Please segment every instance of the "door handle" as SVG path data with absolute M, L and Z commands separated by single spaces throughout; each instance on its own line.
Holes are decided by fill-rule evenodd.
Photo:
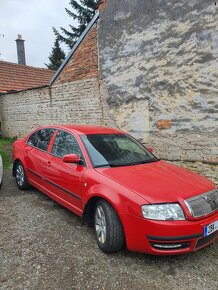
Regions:
M 50 161 L 48 161 L 47 164 L 48 168 L 49 167 L 52 165 Z

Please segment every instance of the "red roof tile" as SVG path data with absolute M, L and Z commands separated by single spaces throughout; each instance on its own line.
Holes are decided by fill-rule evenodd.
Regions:
M 18 64 L 2 61 L 0 61 L 0 93 L 3 93 L 13 91 L 19 91 L 36 87 L 45 86 L 43 85 L 48 85 L 51 78 L 54 75 L 55 71 L 43 68 L 38 68 L 24 65 Z

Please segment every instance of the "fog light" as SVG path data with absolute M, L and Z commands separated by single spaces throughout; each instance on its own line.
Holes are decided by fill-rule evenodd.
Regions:
M 168 249 L 172 249 L 184 247 L 183 246 L 182 244 L 153 244 L 153 247 L 157 248 Z

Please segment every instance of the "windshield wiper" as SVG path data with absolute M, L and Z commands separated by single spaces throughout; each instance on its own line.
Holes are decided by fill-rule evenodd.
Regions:
M 111 167 L 122 166 L 130 166 L 144 164 L 154 162 L 159 161 L 159 159 L 153 159 L 149 160 L 145 160 L 136 162 L 134 162 L 123 164 L 115 165 L 111 165 Z
M 128 166 L 137 165 L 149 163 L 154 162 L 160 161 L 160 159 L 153 159 L 149 160 L 145 160 L 137 162 L 128 163 L 120 164 L 104 164 L 96 165 L 95 168 L 106 167 L 117 167 Z
M 137 163 L 135 164 L 143 164 L 155 162 L 160 161 L 160 159 L 153 159 L 149 160 L 145 160 Z

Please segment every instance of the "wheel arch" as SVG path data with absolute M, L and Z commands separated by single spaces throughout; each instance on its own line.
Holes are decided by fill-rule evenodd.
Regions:
M 82 221 L 82 225 L 93 225 L 94 217 L 94 212 L 95 206 L 98 200 L 104 200 L 111 205 L 116 212 L 120 220 L 123 227 L 124 228 L 122 220 L 116 206 L 115 206 L 113 202 L 104 196 L 102 195 L 95 195 L 91 197 L 90 198 L 87 202 L 83 211 Z M 125 233 L 125 230 L 124 231 Z
M 93 225 L 94 216 L 94 212 L 95 206 L 98 200 L 103 198 L 100 196 L 92 196 L 87 202 L 83 211 L 82 221 L 82 225 Z

